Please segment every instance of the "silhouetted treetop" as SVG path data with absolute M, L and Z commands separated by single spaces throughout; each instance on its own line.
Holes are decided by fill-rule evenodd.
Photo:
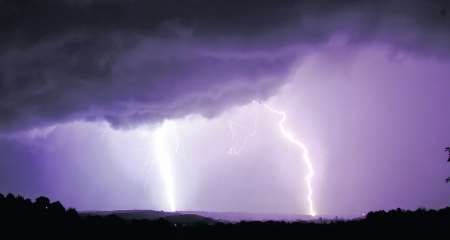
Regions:
M 43 208 L 47 209 L 49 207 L 50 203 L 50 201 L 47 197 L 41 196 L 36 199 L 35 204 L 40 208 L 45 209 Z
M 446 161 L 450 162 L 450 147 L 446 147 L 445 150 L 446 151 L 448 152 L 448 160 Z M 446 180 L 447 184 L 448 183 L 450 182 L 450 178 L 449 176 Z

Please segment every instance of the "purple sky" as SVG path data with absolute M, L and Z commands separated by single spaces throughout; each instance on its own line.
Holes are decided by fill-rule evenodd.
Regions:
M 379 209 L 428 207 L 437 208 L 447 206 L 450 200 L 450 187 L 444 182 L 450 171 L 443 148 L 450 145 L 450 23 L 448 1 L 387 1 L 379 4 L 369 1 L 312 2 L 282 1 L 187 1 L 181 4 L 170 1 L 68 1 L 0 1 L 0 28 L 8 32 L 0 40 L 0 193 L 12 192 L 31 197 L 45 195 L 82 210 L 143 209 L 170 209 L 170 194 L 178 210 L 224 211 L 278 213 L 308 213 L 307 190 L 304 179 L 308 172 L 299 150 L 282 136 L 277 125 L 280 117 L 252 100 L 267 104 L 287 113 L 286 127 L 308 147 L 315 174 L 312 181 L 314 206 L 319 214 L 353 215 Z M 168 184 L 167 171 L 172 176 Z

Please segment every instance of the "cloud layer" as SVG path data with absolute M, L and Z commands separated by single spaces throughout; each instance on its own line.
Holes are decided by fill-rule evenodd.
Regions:
M 342 37 L 347 46 L 356 47 L 361 44 L 376 43 L 389 44 L 396 50 L 407 50 L 419 54 L 446 58 L 450 52 L 449 19 L 445 10 L 449 5 L 447 1 L 391 1 L 380 3 L 365 1 L 328 2 L 324 1 L 306 2 L 290 1 L 153 1 L 15 1 L 0 1 L 0 28 L 3 32 L 0 41 L 0 131 L 6 132 L 74 120 L 106 120 L 114 126 L 125 127 L 142 122 L 154 121 L 194 113 L 212 116 L 228 106 L 245 102 L 253 98 L 266 98 L 282 85 L 294 64 L 309 51 L 333 39 Z

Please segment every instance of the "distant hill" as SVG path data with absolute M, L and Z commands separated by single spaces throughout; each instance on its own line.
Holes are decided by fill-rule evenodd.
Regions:
M 181 213 L 188 214 L 193 214 L 214 219 L 219 221 L 226 222 L 254 221 L 290 221 L 288 222 L 295 221 L 304 221 L 313 220 L 314 218 L 308 215 L 292 214 L 284 214 L 262 213 L 256 213 L 234 212 L 214 212 L 192 211 L 181 211 Z
M 183 212 L 170 212 L 150 210 L 118 210 L 116 211 L 95 211 L 81 212 L 80 215 L 83 216 L 109 216 L 114 215 L 120 218 L 127 220 L 142 220 L 140 219 L 151 220 L 164 219 L 172 223 L 179 224 L 194 224 L 201 223 L 212 224 L 218 221 L 214 219 L 203 215 L 193 213 Z
M 153 210 L 118 210 L 116 211 L 90 211 L 81 213 L 82 216 L 91 215 L 107 216 L 114 215 L 127 220 L 137 220 L 139 219 L 154 220 L 162 218 L 174 223 L 186 224 L 222 222 L 227 223 L 234 223 L 242 221 L 284 221 L 288 222 L 301 221 L 313 221 L 317 219 L 334 219 L 334 216 L 324 215 L 313 217 L 308 215 L 294 214 L 255 213 L 225 212 L 190 211 L 185 211 L 169 212 Z M 346 216 L 344 217 L 340 217 L 340 219 L 353 219 L 360 216 Z

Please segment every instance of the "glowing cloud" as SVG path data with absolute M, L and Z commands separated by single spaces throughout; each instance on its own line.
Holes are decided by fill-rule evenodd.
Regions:
M 231 155 L 238 155 L 244 150 L 247 145 L 250 138 L 256 134 L 259 115 L 257 110 L 252 113 L 252 120 L 251 124 L 247 124 L 232 120 L 228 122 L 229 131 L 231 135 L 231 140 L 232 144 L 228 150 L 227 153 Z M 257 104 L 257 102 L 253 100 L 252 104 Z

